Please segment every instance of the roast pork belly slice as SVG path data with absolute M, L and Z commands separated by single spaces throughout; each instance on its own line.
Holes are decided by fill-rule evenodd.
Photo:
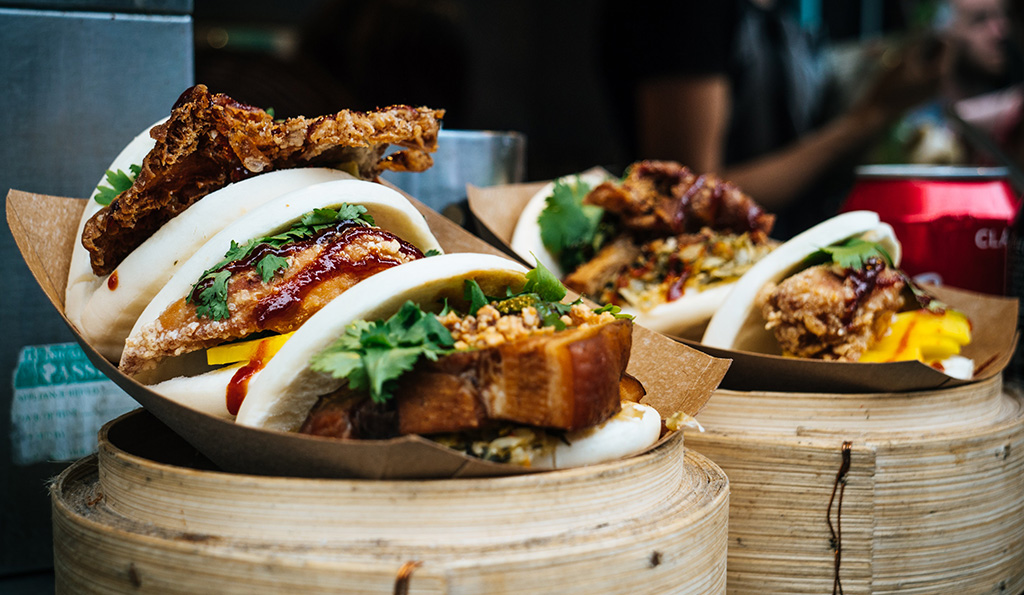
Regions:
M 162 359 L 214 346 L 232 340 L 244 338 L 261 331 L 292 332 L 330 301 L 360 281 L 382 270 L 423 257 L 418 249 L 383 229 L 372 227 L 350 227 L 341 232 L 323 238 L 296 243 L 302 246 L 288 254 L 289 267 L 265 283 L 252 265 L 234 273 L 228 283 L 228 306 L 231 317 L 220 320 L 197 316 L 195 304 L 186 301 L 186 295 L 170 305 L 159 317 L 128 337 L 119 368 L 126 374 L 134 374 L 153 367 Z
M 569 329 L 552 334 L 533 335 L 491 348 L 458 353 L 423 365 L 402 377 L 397 399 L 400 434 L 430 434 L 474 429 L 491 420 L 571 431 L 595 425 L 613 415 L 620 407 L 619 383 L 629 360 L 632 326 L 628 320 L 615 321 Z

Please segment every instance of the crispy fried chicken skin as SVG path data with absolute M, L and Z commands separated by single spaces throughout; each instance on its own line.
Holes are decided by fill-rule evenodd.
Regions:
M 686 167 L 674 162 L 662 161 L 643 161 L 633 165 L 622 183 L 605 182 L 594 188 L 584 199 L 585 203 L 599 206 L 616 215 L 627 230 L 649 232 L 662 236 L 698 232 L 704 227 L 737 233 L 754 232 L 768 236 L 774 224 L 775 216 L 767 213 L 738 187 L 711 174 L 697 175 Z
M 345 388 L 321 398 L 306 419 L 300 432 L 342 438 L 384 438 L 407 434 L 433 434 L 476 430 L 495 423 L 509 422 L 563 430 L 571 430 L 594 426 L 615 414 L 620 409 L 620 386 L 630 354 L 632 323 L 601 314 L 599 319 L 555 333 L 550 327 L 523 332 L 504 333 L 516 336 L 508 340 L 483 339 L 481 343 L 497 343 L 483 348 L 453 353 L 434 362 L 423 361 L 400 379 L 395 398 L 385 406 L 377 405 Z M 486 314 L 495 324 L 506 317 Z M 388 424 L 378 423 L 383 419 L 390 419 Z
M 903 276 L 877 258 L 870 258 L 863 269 L 845 269 L 836 265 L 820 265 L 809 268 L 787 278 L 779 284 L 766 286 L 758 297 L 766 329 L 773 332 L 783 352 L 799 357 L 855 362 L 871 344 L 885 334 L 895 313 L 905 304 L 901 293 L 905 285 Z
M 134 374 L 150 367 L 161 359 L 206 348 L 263 331 L 292 332 L 332 299 L 360 281 L 384 269 L 424 257 L 417 248 L 379 227 L 343 226 L 334 232 L 291 244 L 281 253 L 290 263 L 282 274 L 264 282 L 256 270 L 255 261 L 262 253 L 234 264 L 228 286 L 228 319 L 214 320 L 196 315 L 196 306 L 184 297 L 174 303 L 137 337 L 130 337 L 126 343 L 119 368 L 127 374 Z
M 240 103 L 223 94 L 211 94 L 205 86 L 197 85 L 185 91 L 175 104 L 168 120 L 150 132 L 157 143 L 141 164 L 142 169 L 131 187 L 87 221 L 81 241 L 90 254 L 93 271 L 100 276 L 110 273 L 127 255 L 166 222 L 204 196 L 233 182 L 278 169 L 355 162 L 363 179 L 373 179 L 383 169 L 421 171 L 430 167 L 444 110 L 395 106 L 369 112 L 345 111 L 310 119 L 300 117 L 277 121 L 264 110 Z M 398 145 L 407 149 L 384 158 L 388 144 Z

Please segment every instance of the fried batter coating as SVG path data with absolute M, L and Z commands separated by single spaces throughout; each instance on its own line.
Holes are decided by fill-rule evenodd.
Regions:
M 773 332 L 783 352 L 797 357 L 844 361 L 857 361 L 865 350 L 888 330 L 893 316 L 905 304 L 901 293 L 906 282 L 899 272 L 887 266 L 878 258 L 869 259 L 864 269 L 847 269 L 834 265 L 816 265 L 789 277 L 779 284 L 766 286 L 757 298 L 767 330 Z
M 224 94 L 211 94 L 204 85 L 197 85 L 184 92 L 173 107 L 169 120 L 150 132 L 157 144 L 142 162 L 142 169 L 131 187 L 90 218 L 83 231 L 82 244 L 89 251 L 93 272 L 101 277 L 111 272 L 126 256 L 165 223 L 204 196 L 233 182 L 277 169 L 353 162 L 364 179 L 373 179 L 382 169 L 421 171 L 430 167 L 444 110 L 395 106 L 370 112 L 344 111 L 311 119 L 299 117 L 276 122 L 267 111 L 237 102 Z M 403 146 L 406 150 L 384 157 L 388 144 Z

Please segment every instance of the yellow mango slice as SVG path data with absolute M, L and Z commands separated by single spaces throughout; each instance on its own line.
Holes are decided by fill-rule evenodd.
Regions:
M 263 356 L 267 360 L 280 349 L 293 333 L 279 335 L 213 347 L 207 350 L 207 363 L 212 366 L 229 364 L 241 362 L 248 362 L 254 358 L 261 342 L 265 345 Z
M 919 360 L 930 365 L 958 354 L 963 346 L 969 344 L 971 339 L 971 331 L 970 322 L 963 313 L 953 310 L 936 313 L 923 309 L 898 313 L 894 318 L 889 333 L 863 354 L 859 362 L 882 362 Z

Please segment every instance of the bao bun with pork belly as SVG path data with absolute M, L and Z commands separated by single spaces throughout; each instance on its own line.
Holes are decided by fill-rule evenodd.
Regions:
M 477 457 L 539 468 L 564 468 L 615 459 L 645 450 L 657 441 L 662 431 L 661 417 L 655 409 L 638 403 L 643 388 L 624 372 L 630 353 L 632 322 L 612 309 L 593 310 L 581 303 L 563 304 L 564 287 L 542 266 L 531 271 L 505 258 L 480 254 L 452 254 L 421 259 L 380 273 L 356 285 L 308 319 L 249 383 L 235 422 L 276 431 L 299 432 L 342 439 L 384 439 L 416 433 Z
M 875 212 L 855 211 L 838 215 L 792 238 L 750 269 L 737 283 L 707 327 L 702 343 L 712 347 L 830 361 L 873 363 L 910 360 L 918 360 L 957 378 L 971 378 L 974 363 L 958 353 L 970 340 L 970 321 L 961 313 L 934 299 L 899 269 L 901 247 L 890 226 L 880 221 Z
M 160 394 L 215 415 L 226 417 L 234 414 L 226 392 L 232 381 L 245 384 L 240 369 L 251 363 L 244 347 L 232 344 L 259 337 L 262 364 L 272 355 L 268 350 L 279 345 L 319 309 L 363 279 L 441 250 L 420 212 L 398 192 L 380 184 L 352 179 L 342 179 L 309 186 L 266 202 L 214 235 L 181 265 L 141 313 L 125 343 L 119 367 Z

